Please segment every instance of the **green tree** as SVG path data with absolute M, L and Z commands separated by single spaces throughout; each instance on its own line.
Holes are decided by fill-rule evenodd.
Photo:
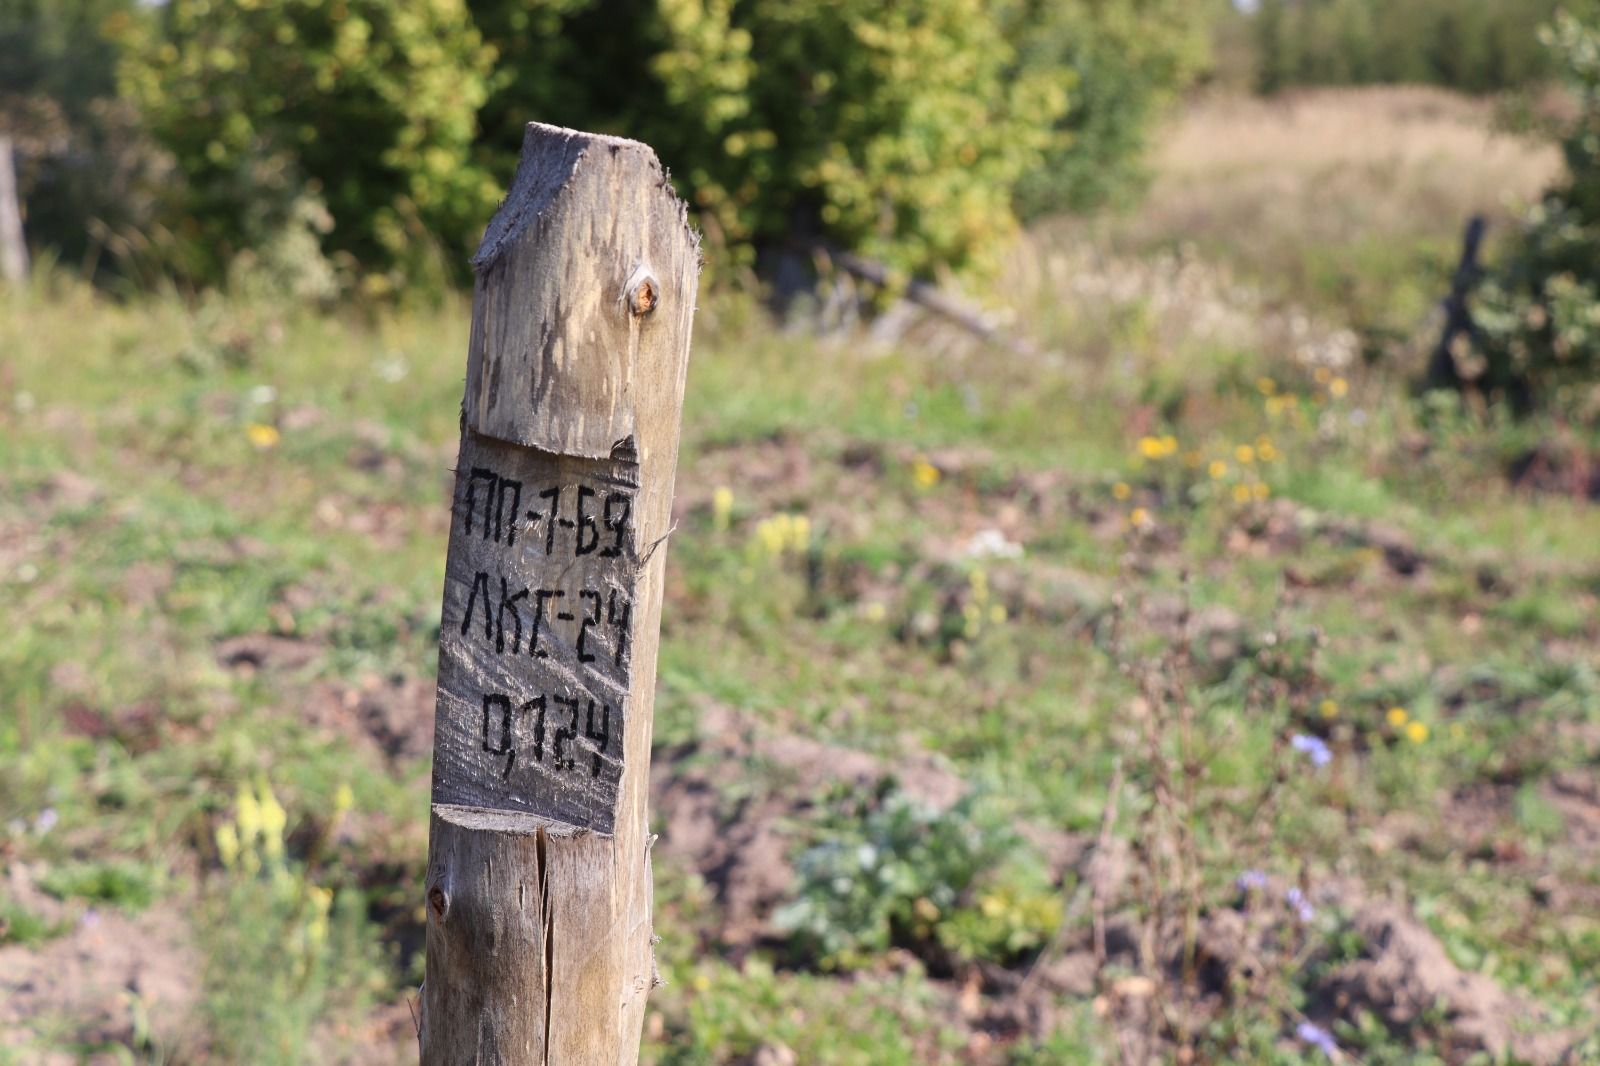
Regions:
M 484 101 L 492 59 L 460 0 L 169 0 L 164 6 L 127 24 L 121 85 L 143 112 L 155 136 L 174 156 L 184 179 L 171 204 L 181 272 L 201 280 L 219 280 L 236 252 L 269 248 L 288 231 L 310 232 L 322 253 L 381 282 L 417 271 L 432 234 L 444 242 L 450 262 L 461 262 L 496 197 L 496 184 L 470 160 L 477 111 Z
M 1040 161 L 1025 174 L 1016 193 L 1024 217 L 1050 212 L 1086 210 L 1136 194 L 1143 186 L 1142 158 L 1150 130 L 1162 107 L 1197 75 L 1207 60 L 1212 10 L 1194 0 L 1020 0 L 1004 9 L 1007 36 L 1015 44 L 1020 68 L 1055 80 L 1070 94 L 1070 106 L 1056 123 L 1057 135 Z
M 502 56 L 504 74 L 484 111 L 484 127 L 502 170 L 529 117 L 639 137 L 653 145 L 679 181 L 708 236 L 725 249 L 722 259 L 752 264 L 758 255 L 822 241 L 879 257 L 904 272 L 980 261 L 1014 225 L 1011 190 L 1058 135 L 1053 125 L 1066 106 L 1066 91 L 1059 72 L 1019 68 L 1017 55 L 985 0 L 928 0 L 891 6 L 873 0 L 618 0 L 609 4 L 592 0 L 473 0 L 473 16 Z

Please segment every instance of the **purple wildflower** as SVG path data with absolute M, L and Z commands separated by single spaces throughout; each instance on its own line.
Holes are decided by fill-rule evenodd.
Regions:
M 1326 742 L 1319 737 L 1308 734 L 1297 734 L 1291 738 L 1291 746 L 1296 750 L 1306 754 L 1314 766 L 1318 768 L 1326 766 L 1332 759 L 1332 753 Z
M 46 807 L 35 817 L 34 828 L 35 833 L 42 836 L 48 833 L 59 822 L 59 815 L 54 807 Z
M 1265 889 L 1268 883 L 1267 875 L 1262 871 L 1254 869 L 1247 869 L 1236 880 L 1236 887 L 1243 892 L 1247 892 Z
M 1286 893 L 1286 900 L 1295 911 L 1301 922 L 1311 922 L 1315 916 L 1315 910 L 1300 888 L 1291 886 Z
M 1303 1021 L 1296 1027 L 1296 1036 L 1306 1043 L 1319 1049 L 1330 1058 L 1336 1057 L 1339 1048 L 1332 1035 L 1326 1030 L 1308 1021 Z

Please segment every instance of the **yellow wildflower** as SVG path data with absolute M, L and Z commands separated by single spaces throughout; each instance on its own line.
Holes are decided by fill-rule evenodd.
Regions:
M 1337 717 L 1339 713 L 1339 706 L 1337 702 L 1331 699 L 1323 699 L 1319 705 L 1319 711 L 1322 717 L 1326 719 L 1331 719 Z
M 1420 744 L 1427 740 L 1429 733 L 1429 728 L 1425 723 L 1418 721 L 1412 721 L 1406 727 L 1406 735 L 1411 742 Z
M 1245 465 L 1249 465 L 1254 463 L 1256 455 L 1255 449 L 1249 444 L 1240 444 L 1235 449 L 1235 457 L 1240 464 Z
M 1165 454 L 1160 440 L 1151 436 L 1144 436 L 1138 442 L 1137 449 L 1140 455 L 1147 459 L 1161 459 Z
M 1266 500 L 1270 495 L 1270 488 L 1265 482 L 1255 482 L 1250 486 L 1252 494 L 1256 500 Z
M 246 427 L 246 435 L 250 443 L 258 449 L 266 450 L 276 446 L 280 440 L 280 433 L 274 426 L 261 423 L 252 423 Z
M 1215 459 L 1209 464 L 1208 471 L 1210 477 L 1214 480 L 1218 480 L 1226 476 L 1228 470 L 1228 466 L 1226 462 L 1219 459 Z
M 1275 394 L 1277 390 L 1277 384 L 1272 378 L 1263 376 L 1257 379 L 1256 385 L 1259 391 L 1265 396 L 1271 396 Z
M 1252 498 L 1251 488 L 1247 485 L 1243 484 L 1236 484 L 1232 490 L 1232 496 L 1235 502 L 1240 503 L 1248 503 Z
M 1332 376 L 1332 372 L 1326 367 L 1318 367 L 1314 370 L 1313 377 L 1317 384 L 1322 385 L 1328 384 Z
M 1272 442 L 1264 438 L 1257 444 L 1256 451 L 1257 455 L 1260 460 L 1265 463 L 1274 462 L 1278 457 L 1278 453 Z
M 1124 482 L 1117 482 L 1112 487 L 1112 494 L 1115 499 L 1119 501 L 1124 501 L 1130 498 L 1132 493 L 1131 486 Z
M 1178 441 L 1173 435 L 1165 435 L 1158 439 L 1164 455 L 1172 455 L 1176 453 L 1178 449 Z
M 1006 621 L 1008 616 L 1006 608 L 1000 604 L 991 605 L 989 616 L 990 622 L 994 624 L 1002 624 Z
M 253 843 L 260 832 L 262 824 L 260 808 L 254 794 L 247 785 L 241 784 L 236 795 L 236 813 L 235 818 L 239 834 L 245 843 Z
M 1129 519 L 1131 524 L 1137 528 L 1142 528 L 1150 524 L 1150 516 L 1148 510 L 1142 507 L 1135 507 L 1131 513 Z
M 809 518 L 803 515 L 777 514 L 758 523 L 753 532 L 753 538 L 762 551 L 769 556 L 777 558 L 791 552 L 798 554 L 806 552 L 810 548 L 811 528 Z
M 1342 398 L 1348 393 L 1348 383 L 1344 378 L 1339 377 L 1333 379 L 1328 385 L 1328 390 L 1330 395 L 1335 398 Z
M 240 841 L 238 832 L 234 822 L 225 822 L 218 826 L 215 832 L 215 839 L 219 857 L 225 867 L 231 868 L 237 860 L 240 850 Z
M 263 780 L 258 783 L 258 804 L 263 850 L 269 858 L 281 858 L 284 847 L 284 834 L 287 822 L 287 814 L 266 782 Z
M 1386 717 L 1390 726 L 1398 729 L 1406 724 L 1409 719 L 1408 711 L 1400 707 L 1393 707 L 1388 710 Z
M 713 528 L 718 532 L 726 532 L 729 527 L 734 500 L 732 490 L 726 486 L 720 486 L 714 491 L 712 503 Z
M 919 488 L 925 489 L 930 488 L 939 482 L 941 474 L 938 468 L 933 465 L 924 456 L 918 456 L 913 462 L 911 471 L 913 483 Z

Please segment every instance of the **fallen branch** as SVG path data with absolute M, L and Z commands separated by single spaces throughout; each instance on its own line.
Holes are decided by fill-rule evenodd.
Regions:
M 1034 357 L 1040 354 L 1038 349 L 1026 339 L 1008 334 L 980 309 L 926 281 L 912 279 L 905 286 L 903 293 L 905 299 L 938 315 L 988 343 L 997 345 L 1021 356 Z M 882 262 L 853 253 L 826 246 L 817 246 L 816 250 L 839 268 L 854 277 L 883 288 L 894 288 L 891 268 Z

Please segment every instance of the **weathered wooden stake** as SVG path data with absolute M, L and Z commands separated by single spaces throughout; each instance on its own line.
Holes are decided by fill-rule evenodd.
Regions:
M 491 222 L 474 263 L 477 274 L 442 618 L 426 911 L 426 978 L 421 994 L 421 1063 L 596 1066 L 636 1063 L 647 993 L 654 982 L 647 798 L 657 640 L 683 390 L 699 270 L 698 243 L 653 151 L 640 143 L 530 123 L 510 194 Z
M 15 167 L 13 142 L 10 136 L 0 133 L 0 280 L 16 285 L 25 280 L 28 272 L 28 256 L 24 237 L 21 211 Z

